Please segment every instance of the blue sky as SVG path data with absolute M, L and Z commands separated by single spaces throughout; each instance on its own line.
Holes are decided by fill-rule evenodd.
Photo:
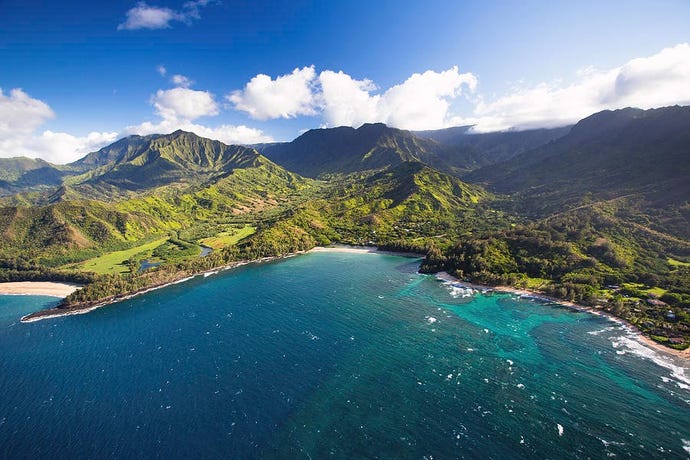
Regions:
M 571 123 L 598 110 L 631 106 L 646 108 L 674 104 L 690 104 L 690 1 L 421 1 L 235 1 L 191 0 L 83 2 L 78 1 L 0 0 L 0 156 L 39 156 L 55 162 L 71 161 L 122 136 L 187 129 L 231 144 L 293 139 L 306 129 L 380 121 L 405 129 L 432 129 L 472 123 L 478 131 L 555 126 Z

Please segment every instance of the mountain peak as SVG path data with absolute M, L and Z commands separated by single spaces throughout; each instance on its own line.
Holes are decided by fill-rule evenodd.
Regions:
M 356 129 L 349 127 L 341 127 L 308 131 L 292 142 L 267 146 L 261 150 L 267 157 L 287 169 L 308 177 L 316 177 L 327 174 L 346 174 L 358 171 L 374 170 L 396 165 L 404 161 L 426 160 L 438 154 L 443 148 L 435 142 L 417 137 L 410 132 L 389 127 L 382 123 L 367 123 Z

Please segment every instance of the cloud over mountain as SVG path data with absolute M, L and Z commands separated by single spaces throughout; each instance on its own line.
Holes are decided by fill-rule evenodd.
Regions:
M 262 120 L 280 118 L 291 118 L 301 115 L 316 115 L 316 97 L 313 86 L 316 74 L 313 66 L 300 68 L 295 68 L 291 74 L 282 75 L 273 80 L 270 76 L 263 74 L 258 74 L 249 81 L 243 90 L 236 90 L 226 96 L 236 109 L 245 112 L 255 119 Z
M 125 134 L 138 134 L 142 135 L 168 133 L 180 129 L 193 132 L 201 136 L 221 141 L 228 144 L 249 144 L 263 142 L 270 142 L 274 140 L 260 130 L 242 125 L 234 125 L 224 124 L 214 127 L 205 126 L 194 121 L 202 117 L 217 116 L 220 112 L 220 108 L 213 94 L 207 91 L 196 90 L 185 87 L 177 87 L 166 90 L 158 90 L 151 99 L 151 103 L 161 120 L 155 123 L 149 121 L 136 125 L 130 126 L 125 129 Z M 174 75 L 172 81 L 178 84 L 189 85 L 192 81 L 181 75 Z
M 601 110 L 634 107 L 645 109 L 677 104 L 683 105 L 690 104 L 690 44 L 684 43 L 661 51 L 651 56 L 633 59 L 621 66 L 609 70 L 585 69 L 580 71 L 575 82 L 567 86 L 545 83 L 521 89 L 489 102 L 481 102 L 476 106 L 473 117 L 458 120 L 458 124 L 476 123 L 477 131 L 493 131 L 515 127 L 520 128 L 553 127 L 569 124 Z
M 15 87 L 6 96 L 0 88 L 0 157 L 10 157 L 25 156 L 33 158 L 39 157 L 55 163 L 64 163 L 75 160 L 81 156 L 116 139 L 117 133 L 113 132 L 92 132 L 85 136 L 79 137 L 65 133 L 46 130 L 40 134 L 36 132 L 41 125 L 56 116 L 48 104 L 40 100 L 33 98 L 22 90 Z
M 170 119 L 193 120 L 205 116 L 211 116 L 219 114 L 219 109 L 214 97 L 210 92 L 195 90 L 182 87 L 179 87 L 167 90 L 158 90 L 151 100 L 154 106 L 158 115 L 165 119 Z
M 459 73 L 457 66 L 442 72 L 429 71 L 414 74 L 401 84 L 393 86 L 381 94 L 372 94 L 378 89 L 370 79 L 358 80 L 343 72 L 323 71 L 317 76 L 313 66 L 295 70 L 290 74 L 279 76 L 274 80 L 269 76 L 260 74 L 252 78 L 244 89 L 232 92 L 227 97 L 237 110 L 244 111 L 253 118 L 262 120 L 321 114 L 329 126 L 347 125 L 356 126 L 366 122 L 382 122 L 401 128 L 428 129 L 444 127 L 447 123 L 451 101 L 462 94 L 474 91 L 478 80 L 472 73 Z

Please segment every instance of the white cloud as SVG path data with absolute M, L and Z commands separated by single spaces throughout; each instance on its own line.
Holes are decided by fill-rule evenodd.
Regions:
M 187 88 L 191 86 L 194 82 L 184 75 L 177 74 L 172 76 L 171 80 L 173 84 L 180 87 Z
M 17 88 L 10 91 L 9 95 L 5 95 L 0 87 L 0 138 L 6 138 L 15 134 L 25 134 L 33 132 L 36 128 L 55 115 L 51 108 L 43 102 L 37 99 L 31 97 L 21 89 Z
M 408 129 L 434 129 L 448 126 L 449 112 L 451 101 L 462 94 L 464 87 L 473 93 L 477 85 L 477 77 L 470 73 L 459 74 L 457 66 L 442 72 L 427 71 L 422 74 L 414 74 L 403 83 L 390 88 L 383 96 L 382 114 L 385 114 L 385 121 L 392 126 Z
M 52 163 L 61 164 L 72 162 L 115 141 L 119 134 L 115 132 L 91 132 L 87 136 L 79 137 L 63 132 L 54 132 L 46 129 L 40 136 L 34 136 L 24 143 L 24 146 L 30 150 L 30 152 L 35 153 L 34 157 L 40 157 Z
M 203 116 L 215 116 L 220 112 L 212 93 L 179 87 L 168 90 L 160 90 L 153 96 L 151 101 L 157 113 L 162 119 L 158 122 L 146 122 L 125 128 L 125 134 L 137 134 L 142 135 L 168 133 L 181 129 L 192 132 L 200 136 L 221 141 L 228 144 L 249 144 L 274 141 L 271 137 L 265 134 L 260 130 L 242 125 L 237 126 L 224 124 L 216 127 L 210 127 L 194 123 L 194 120 Z
M 193 120 L 205 116 L 213 116 L 219 114 L 219 108 L 212 94 L 206 91 L 202 91 L 179 87 L 167 90 L 158 90 L 152 99 L 152 103 L 156 109 L 157 114 L 167 120 Z
M 39 126 L 55 116 L 51 108 L 44 102 L 33 98 L 20 89 L 14 89 L 6 96 L 0 88 L 0 157 L 9 157 L 24 156 L 34 158 L 39 157 L 54 163 L 66 163 L 77 159 L 89 152 L 97 149 L 115 140 L 117 133 L 103 133 L 93 132 L 82 138 L 65 133 L 55 132 L 47 130 L 40 134 L 35 133 Z
M 312 89 L 312 82 L 315 77 L 314 66 L 300 68 L 295 68 L 291 74 L 280 76 L 273 80 L 270 76 L 263 74 L 258 74 L 249 81 L 243 90 L 237 90 L 228 95 L 227 99 L 232 103 L 236 109 L 246 112 L 253 118 L 261 120 L 280 118 L 291 118 L 301 115 L 315 115 L 315 96 Z
M 218 114 L 218 107 L 210 93 L 182 88 L 175 88 L 167 91 L 159 90 L 152 99 L 152 103 L 163 120 L 157 123 L 146 122 L 139 125 L 126 128 L 123 133 L 113 132 L 92 132 L 85 136 L 75 136 L 67 133 L 48 130 L 37 132 L 39 127 L 47 121 L 55 117 L 53 110 L 43 101 L 33 98 L 20 89 L 13 89 L 6 95 L 0 88 L 0 157 L 11 157 L 24 156 L 34 158 L 41 158 L 56 164 L 62 164 L 74 161 L 113 142 L 118 138 L 130 134 L 139 134 L 168 133 L 180 129 L 193 132 L 199 135 L 231 144 L 246 144 L 274 141 L 260 130 L 241 125 L 235 126 L 225 124 L 215 127 L 209 127 L 194 123 L 193 120 L 202 116 Z
M 590 67 L 578 72 L 576 82 L 564 87 L 558 84 L 541 83 L 531 88 L 520 89 L 490 102 L 479 102 L 475 109 L 475 116 L 460 121 L 467 124 L 476 124 L 475 131 L 495 131 L 514 127 L 520 129 L 561 126 L 573 123 L 601 110 L 622 108 L 631 106 L 645 109 L 678 104 L 685 105 L 690 104 L 690 46 L 686 43 L 665 49 L 649 57 L 634 59 L 619 67 L 608 70 L 597 70 Z
M 421 74 L 414 74 L 401 84 L 393 87 L 382 94 L 370 94 L 378 88 L 370 79 L 358 80 L 343 72 L 325 70 L 317 77 L 313 66 L 294 70 L 291 74 L 280 76 L 274 80 L 263 74 L 256 75 L 242 90 L 235 91 L 227 96 L 237 110 L 243 111 L 257 119 L 291 118 L 300 115 L 315 115 L 321 113 L 329 126 L 345 125 L 356 126 L 366 122 L 384 122 L 396 127 L 421 129 L 447 126 L 451 101 L 462 94 L 464 87 L 471 92 L 476 88 L 477 78 L 470 73 L 459 74 L 457 66 L 442 72 L 428 71 Z
M 357 126 L 365 122 L 383 122 L 391 126 L 406 129 L 433 129 L 445 127 L 449 125 L 451 102 L 466 91 L 473 92 L 477 85 L 477 78 L 471 73 L 460 74 L 456 66 L 443 72 L 427 71 L 421 74 L 415 73 L 404 82 L 390 88 L 381 95 L 371 95 L 370 92 L 376 89 L 371 80 L 356 80 L 341 72 L 324 71 L 319 75 L 322 91 L 321 100 L 325 121 L 331 126 L 347 125 Z
M 266 142 L 273 142 L 274 139 L 260 130 L 242 125 L 237 126 L 233 125 L 222 125 L 215 127 L 209 127 L 194 123 L 188 120 L 177 120 L 165 119 L 157 123 L 145 122 L 144 123 L 126 128 L 125 134 L 137 134 L 142 135 L 168 133 L 181 129 L 185 131 L 192 132 L 200 136 L 220 141 L 229 144 L 252 144 Z
M 323 117 L 330 126 L 359 126 L 365 122 L 376 121 L 382 121 L 378 115 L 381 96 L 377 95 L 371 96 L 370 92 L 377 88 L 369 79 L 357 80 L 341 71 L 337 72 L 327 70 L 318 75 L 321 88 L 320 102 L 323 109 Z
M 126 21 L 118 25 L 117 30 L 158 29 L 172 28 L 171 23 L 178 22 L 189 24 L 194 20 L 200 18 L 199 8 L 209 4 L 209 0 L 199 0 L 184 3 L 180 12 L 166 7 L 162 7 L 152 6 L 142 1 L 126 12 Z
M 151 6 L 148 5 L 144 2 L 140 2 L 134 7 L 127 11 L 125 22 L 118 25 L 117 30 L 124 30 L 151 29 L 162 29 L 171 27 L 170 23 L 173 21 L 183 21 L 184 17 L 178 13 L 168 8 Z
M 167 73 L 167 71 L 166 67 L 162 65 L 158 65 L 156 69 L 159 74 L 164 77 Z

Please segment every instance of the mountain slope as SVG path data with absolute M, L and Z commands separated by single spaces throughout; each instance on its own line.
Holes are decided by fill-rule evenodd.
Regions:
M 315 186 L 312 182 L 278 166 L 252 149 L 239 146 L 230 146 L 181 131 L 169 135 L 126 138 L 90 156 L 72 168 L 85 168 L 87 164 L 102 165 L 86 173 L 65 179 L 64 184 L 34 200 L 43 205 L 25 205 L 33 200 L 17 198 L 5 201 L 14 203 L 0 208 L 0 236 L 0 251 L 5 257 L 30 253 L 45 260 L 74 260 L 134 244 L 138 240 L 207 225 L 208 236 L 216 236 L 215 224 L 232 220 L 251 221 L 262 215 L 280 212 L 309 194 Z
M 423 131 L 417 131 L 413 133 L 420 137 L 431 139 L 450 149 L 451 155 L 444 158 L 445 161 L 459 170 L 472 170 L 485 166 L 505 161 L 522 153 L 549 143 L 567 134 L 571 128 L 570 126 L 561 128 L 483 133 L 471 133 L 471 126 L 463 126 L 437 130 Z
M 381 123 L 364 125 L 357 129 L 346 127 L 310 130 L 290 143 L 259 145 L 262 154 L 287 169 L 307 177 L 316 177 L 332 174 L 346 174 L 358 171 L 375 170 L 393 166 L 408 161 L 422 161 L 439 166 L 440 158 L 446 154 L 445 148 L 433 141 L 420 138 L 407 131 L 390 128 Z
M 688 191 L 690 171 L 690 108 L 677 106 L 651 110 L 627 109 L 600 112 L 584 119 L 576 124 L 567 135 L 547 145 L 515 157 L 503 163 L 481 169 L 467 176 L 470 181 L 487 183 L 496 191 L 507 193 L 521 192 L 528 190 L 532 193 L 553 192 L 565 195 L 574 192 L 590 192 L 609 198 L 618 194 L 643 191 L 647 188 L 665 188 L 666 184 L 682 186 L 684 191 Z
M 16 157 L 14 158 L 0 158 L 0 196 L 12 194 L 28 190 L 44 188 L 58 185 L 62 182 L 62 178 L 68 174 L 67 168 L 54 165 L 41 159 L 32 159 L 24 157 Z
M 96 167 L 81 175 L 71 178 L 64 183 L 87 194 L 102 192 L 110 194 L 116 193 L 116 189 L 131 192 L 141 192 L 169 184 L 186 185 L 208 181 L 226 174 L 236 168 L 252 167 L 258 165 L 260 155 L 255 150 L 240 146 L 228 146 L 220 142 L 200 137 L 192 133 L 177 131 L 169 135 L 133 136 L 121 140 L 110 146 L 88 155 L 74 165 L 80 167 L 92 166 Z
M 688 205 L 690 194 L 690 107 L 676 106 L 650 110 L 628 109 L 600 112 L 584 119 L 575 125 L 567 135 L 544 146 L 517 156 L 505 162 L 479 169 L 464 178 L 470 182 L 483 184 L 495 192 L 511 194 L 511 209 L 526 215 L 537 217 L 590 203 L 622 197 L 629 198 L 630 215 L 637 221 L 647 221 L 674 234 L 689 236 L 690 209 Z M 673 225 L 663 227 L 667 221 Z

